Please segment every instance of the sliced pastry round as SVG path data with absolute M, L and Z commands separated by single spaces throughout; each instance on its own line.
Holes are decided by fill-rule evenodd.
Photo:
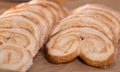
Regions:
M 40 15 L 34 11 L 33 11 L 30 9 L 17 9 L 15 10 L 11 10 L 11 12 L 7 13 L 7 15 L 20 15 L 24 16 L 28 18 L 34 22 L 38 25 L 41 33 L 41 36 L 44 36 L 41 38 L 45 39 L 45 37 L 48 37 L 48 32 L 50 29 L 49 28 L 51 27 L 48 27 L 48 23 L 45 19 L 45 18 Z M 5 14 L 5 15 L 6 15 L 6 14 Z
M 83 58 L 83 61 L 89 65 L 96 67 L 104 68 L 105 67 L 111 64 L 111 62 L 112 64 L 114 60 L 116 55 L 116 49 L 112 41 L 103 33 L 93 28 L 85 27 L 77 29 L 79 30 L 84 33 L 79 35 L 82 36 L 83 34 L 83 39 L 80 43 L 80 56 L 82 60 Z M 74 30 L 75 32 L 75 29 Z
M 7 44 L 5 43 L 9 44 L 13 44 L 24 47 L 26 49 L 30 51 L 33 57 L 36 55 L 39 49 L 39 44 L 41 43 L 37 43 L 36 39 L 27 31 L 21 28 L 8 28 L 10 29 L 6 28 L 0 28 L 0 38 L 4 40 L 1 40 L 0 44 L 1 42 L 1 45 Z
M 43 37 L 42 33 L 39 31 L 41 31 L 39 27 L 35 22 L 31 20 L 27 17 L 20 15 L 8 15 L 6 16 L 1 16 L 0 19 L 0 28 L 22 28 L 28 31 L 35 37 L 37 41 L 43 41 L 41 40 L 42 38 L 40 37 Z M 41 39 L 40 40 L 40 38 L 41 38 Z
M 21 72 L 25 72 L 29 69 L 32 64 L 33 59 L 38 52 L 39 50 L 47 40 L 48 39 L 51 32 L 54 26 L 56 26 L 57 22 L 61 19 L 67 15 L 67 11 L 63 9 L 58 5 L 55 3 L 54 3 L 47 1 L 41 1 L 39 2 L 33 2 L 23 3 L 19 5 L 13 7 L 4 13 L 0 16 L 0 69 L 2 69 L 14 71 Z M 73 55 L 74 58 L 78 56 L 77 48 L 75 49 L 74 50 L 72 46 L 72 48 L 73 52 L 76 55 Z M 74 59 L 70 59 L 72 54 L 72 52 L 71 55 L 69 56 L 67 56 L 66 60 L 69 61 L 73 60 Z M 74 47 L 76 43 L 76 41 L 71 41 L 73 42 L 68 43 L 68 45 L 72 43 L 74 43 Z M 69 39 L 71 38 L 73 37 L 69 37 Z M 69 59 L 69 60 L 67 59 L 68 57 Z M 63 59 L 65 59 L 64 57 Z M 63 61 L 62 59 L 61 61 Z M 66 48 L 67 50 L 67 47 Z M 65 54 L 66 56 L 66 53 Z
M 94 28 L 90 27 L 70 27 L 72 28 L 68 28 L 58 32 L 54 34 L 48 42 L 46 46 L 46 49 L 47 57 L 50 62 L 57 63 L 63 63 L 68 62 L 74 59 L 79 55 L 83 61 L 89 65 L 97 67 L 103 67 L 107 66 L 112 63 L 115 57 L 116 51 L 116 49 L 112 41 L 102 32 Z
M 33 60 L 32 56 L 29 51 L 25 49 L 22 47 L 15 45 L 11 45 L 7 44 L 5 45 L 1 45 L 0 48 L 0 69 L 2 69 L 14 71 L 25 72 L 29 69 L 32 64 L 32 60 Z
M 66 29 L 64 30 L 63 30 L 59 32 L 58 32 L 51 37 L 49 41 L 48 39 L 48 42 L 46 46 L 46 56 L 49 62 L 50 61 L 52 63 L 56 63 L 56 64 L 69 62 L 73 60 L 79 55 L 80 42 L 81 38 L 80 40 L 79 35 L 74 32 L 74 30 L 71 32 L 70 32 Z

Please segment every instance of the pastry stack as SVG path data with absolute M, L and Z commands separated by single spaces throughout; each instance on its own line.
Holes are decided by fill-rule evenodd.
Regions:
M 88 4 L 78 8 L 73 11 L 72 11 L 71 15 L 67 17 L 60 21 L 58 25 L 54 28 L 52 32 L 51 37 L 48 41 L 46 45 L 46 56 L 49 62 L 58 64 L 63 63 L 71 62 L 72 61 L 78 57 L 79 57 L 87 64 L 91 66 L 102 68 L 104 68 L 111 64 L 114 60 L 116 57 L 117 50 L 117 46 L 118 40 L 120 36 L 120 17 L 119 13 L 105 6 L 96 4 Z
M 40 48 L 41 48 L 48 38 L 53 27 L 56 26 L 56 25 L 58 21 L 59 20 L 63 18 L 67 15 L 67 11 L 62 6 L 61 8 L 58 4 L 51 2 L 42 0 L 40 1 L 32 1 L 27 3 L 23 3 L 14 7 L 13 7 L 9 10 L 4 13 L 0 16 L 0 69 L 10 70 L 15 71 L 20 71 L 24 72 L 24 71 L 28 70 L 28 69 L 32 64 L 33 59 L 38 52 Z

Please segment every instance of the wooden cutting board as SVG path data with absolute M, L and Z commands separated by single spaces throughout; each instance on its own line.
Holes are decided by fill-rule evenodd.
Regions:
M 120 72 L 120 43 L 119 41 L 118 48 L 118 52 L 117 57 L 113 64 L 111 64 L 108 68 L 104 69 L 95 68 L 87 65 L 83 63 L 80 59 L 77 59 L 72 62 L 64 64 L 60 64 L 58 65 L 49 63 L 45 58 L 44 52 L 43 48 L 42 48 L 34 59 L 34 62 L 32 66 L 28 71 L 29 72 Z M 64 2 L 65 1 L 61 1 L 58 3 L 62 3 L 60 4 L 66 7 L 70 10 L 71 10 L 79 6 L 89 3 L 97 3 L 105 5 L 114 9 L 120 12 L 120 0 L 67 0 Z M 10 7 L 14 5 L 19 4 L 19 2 L 0 2 L 0 13 L 4 12 L 6 10 Z M 6 72 L 4 71 L 0 71 L 1 72 Z M 58 2 L 58 0 L 54 0 L 56 1 Z

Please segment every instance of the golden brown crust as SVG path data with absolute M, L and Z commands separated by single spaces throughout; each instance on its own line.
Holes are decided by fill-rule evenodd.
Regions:
M 64 56 L 54 56 L 48 53 L 50 52 L 47 50 L 47 46 L 45 49 L 46 52 L 45 52 L 47 60 L 51 63 L 57 64 L 66 63 L 73 61 L 75 58 L 76 60 L 77 54 L 78 56 L 78 51 L 77 50 L 74 52 L 68 55 Z
M 112 54 L 107 60 L 100 62 L 102 61 L 94 61 L 87 58 L 83 55 L 82 54 L 81 52 L 80 57 L 81 58 L 82 58 L 84 62 L 91 66 L 101 68 L 105 68 L 111 64 L 112 64 L 114 59 L 115 59 L 115 54 L 117 52 L 114 52 L 114 54 Z

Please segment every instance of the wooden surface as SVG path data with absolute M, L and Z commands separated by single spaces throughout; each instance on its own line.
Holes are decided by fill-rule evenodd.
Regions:
M 119 42 L 118 48 L 118 52 L 117 57 L 113 64 L 111 64 L 108 68 L 104 69 L 95 68 L 87 65 L 80 61 L 80 59 L 76 59 L 76 60 L 70 63 L 65 64 L 61 64 L 57 65 L 49 63 L 45 58 L 44 56 L 44 52 L 43 49 L 41 50 L 40 51 L 34 59 L 34 63 L 30 69 L 29 68 L 28 72 L 120 72 L 120 48 L 119 50 L 120 46 L 120 44 Z M 97 3 L 105 5 L 114 9 L 120 12 L 120 0 L 70 0 L 72 1 L 67 0 L 65 3 L 61 2 L 63 6 L 64 6 L 71 10 L 79 6 L 89 3 Z M 19 2 L 0 2 L 0 13 L 4 12 L 7 9 L 14 5 L 19 4 Z M 0 71 L 1 72 L 6 72 L 4 71 Z

